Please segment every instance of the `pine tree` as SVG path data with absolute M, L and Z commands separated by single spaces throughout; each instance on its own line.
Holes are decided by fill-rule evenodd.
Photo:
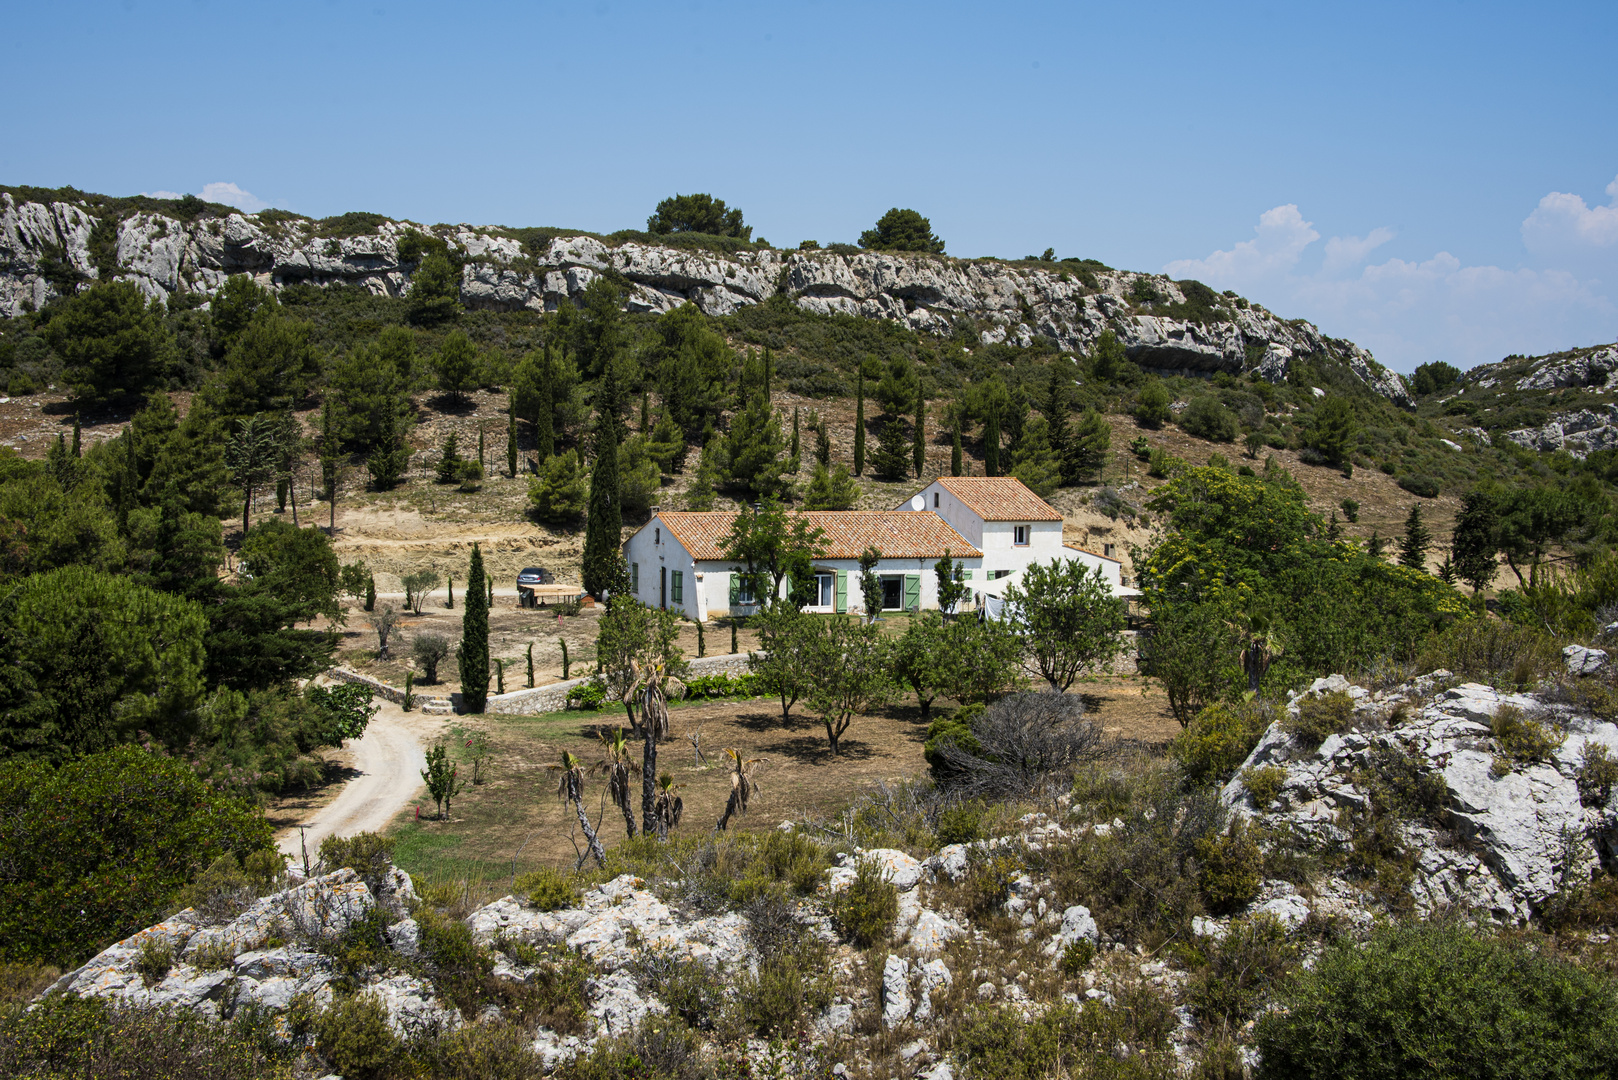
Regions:
M 1497 555 L 1499 548 L 1499 501 L 1492 490 L 1479 487 L 1469 492 L 1462 498 L 1462 507 L 1453 531 L 1451 548 L 1458 578 L 1473 588 L 1474 596 L 1490 586 L 1498 570 Z
M 508 417 L 507 448 L 506 452 L 508 476 L 515 479 L 517 473 L 517 459 L 518 453 L 515 402 L 513 395 L 508 402 Z
M 905 436 L 901 419 L 894 417 L 882 426 L 873 463 L 873 473 L 880 480 L 891 482 L 904 480 L 908 472 L 905 449 Z
M 857 377 L 856 417 L 854 439 L 854 462 L 853 475 L 858 476 L 863 474 L 865 463 L 865 422 L 863 372 L 862 370 Z
M 1420 504 L 1414 504 L 1406 520 L 1404 537 L 1400 544 L 1400 565 L 1410 569 L 1425 570 L 1426 555 L 1431 542 L 1431 532 L 1422 522 Z
M 1448 585 L 1455 586 L 1458 580 L 1457 570 L 1452 561 L 1451 554 L 1447 552 L 1437 572 L 1437 576 Z
M 926 407 L 924 394 L 918 391 L 916 402 L 916 411 L 913 436 L 912 456 L 916 477 L 920 478 L 925 470 L 925 429 Z
M 773 367 L 773 352 L 766 346 L 763 355 L 763 391 L 766 401 L 770 399 L 772 391 Z
M 645 435 L 649 433 L 650 427 L 649 396 L 649 391 L 643 391 L 643 396 L 641 407 L 639 429 L 640 434 Z
M 960 417 L 957 411 L 952 418 L 951 476 L 956 477 L 962 476 L 963 460 L 962 446 L 960 436 Z
M 999 462 L 1000 440 L 1000 421 L 998 411 L 991 408 L 985 421 L 984 446 L 985 476 L 1000 476 Z
M 1110 447 L 1111 429 L 1106 420 L 1097 410 L 1091 409 L 1086 411 L 1073 431 L 1065 436 L 1067 452 L 1063 462 L 1064 477 L 1076 482 L 1100 471 L 1104 464 Z
M 1336 510 L 1333 509 L 1327 532 L 1327 540 L 1335 543 L 1341 539 L 1342 535 L 1342 528 Z
M 468 713 L 482 714 L 485 710 L 489 686 L 489 611 L 486 594 L 474 585 L 466 590 L 464 605 L 462 636 L 458 653 L 463 710 Z M 469 564 L 468 581 L 474 583 L 482 581 L 485 575 L 480 545 L 475 541 Z
M 618 558 L 622 535 L 622 516 L 618 469 L 618 445 L 616 426 L 611 417 L 603 413 L 598 416 L 595 444 L 595 458 L 591 481 L 582 564 L 582 578 L 585 591 L 600 601 L 611 579 L 612 566 Z
M 1367 549 L 1370 555 L 1375 558 L 1381 558 L 1385 547 L 1386 543 L 1379 535 L 1378 531 L 1373 530 L 1372 536 L 1367 543 Z
M 1043 412 L 1047 421 L 1047 439 L 1052 452 L 1061 464 L 1062 484 L 1076 484 L 1082 477 L 1070 452 L 1068 422 L 1068 405 L 1064 374 L 1059 364 L 1053 362 L 1050 369 L 1046 401 Z

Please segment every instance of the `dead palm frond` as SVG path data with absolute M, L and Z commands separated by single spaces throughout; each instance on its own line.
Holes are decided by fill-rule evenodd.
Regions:
M 758 785 L 752 774 L 762 758 L 746 759 L 739 748 L 726 748 L 722 751 L 732 762 L 730 778 L 732 787 L 724 814 L 717 823 L 718 830 L 724 830 L 733 814 L 745 814 L 750 801 L 758 792 Z
M 666 741 L 669 736 L 669 713 L 663 685 L 664 671 L 662 664 L 654 664 L 642 674 L 638 686 L 638 694 L 640 709 L 640 721 L 643 733 L 659 742 Z
M 658 835 L 665 839 L 669 829 L 677 827 L 683 814 L 683 800 L 676 793 L 684 786 L 674 784 L 672 774 L 664 773 L 659 776 L 654 806 L 654 811 L 658 825 Z
M 603 745 L 604 759 L 595 766 L 594 770 L 607 776 L 609 797 L 624 815 L 628 837 L 632 839 L 636 836 L 635 822 L 631 806 L 631 777 L 640 774 L 642 768 L 631 759 L 629 744 L 624 731 L 621 727 L 610 733 L 601 732 L 599 736 Z
M 557 793 L 564 803 L 572 802 L 580 824 L 589 846 L 589 852 L 596 860 L 599 866 L 604 866 L 605 860 L 604 850 L 582 804 L 585 765 L 583 761 L 564 749 L 559 760 L 547 768 L 559 774 Z

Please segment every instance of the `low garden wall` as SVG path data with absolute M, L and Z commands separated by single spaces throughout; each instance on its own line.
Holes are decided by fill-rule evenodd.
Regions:
M 520 690 L 501 695 L 491 695 L 487 700 L 485 713 L 503 715 L 537 715 L 566 709 L 568 699 L 576 689 L 588 683 L 594 678 L 593 674 L 587 677 L 556 682 L 545 686 Z M 743 653 L 688 659 L 691 675 L 742 675 L 748 672 L 748 655 Z

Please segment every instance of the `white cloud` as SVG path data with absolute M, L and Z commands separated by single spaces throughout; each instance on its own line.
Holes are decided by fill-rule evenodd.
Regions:
M 1327 241 L 1317 269 L 1305 264 L 1307 254 L 1320 236 L 1291 203 L 1267 211 L 1260 218 L 1255 238 L 1200 259 L 1171 262 L 1164 271 L 1175 277 L 1195 277 L 1218 289 L 1233 288 L 1284 316 L 1308 318 L 1328 334 L 1355 340 L 1391 367 L 1406 373 L 1425 361 L 1444 360 L 1466 368 L 1516 352 L 1537 353 L 1613 340 L 1618 334 L 1618 308 L 1599 281 L 1578 273 L 1573 263 L 1512 270 L 1490 265 L 1467 265 L 1443 250 L 1424 260 L 1391 259 L 1367 265 L 1367 256 L 1396 236 L 1391 228 L 1377 227 L 1362 237 L 1335 237 Z M 1618 207 L 1588 208 L 1578 199 L 1580 214 L 1571 215 L 1557 196 L 1546 196 L 1535 216 L 1553 206 L 1587 247 L 1604 243 L 1609 228 L 1618 244 Z M 1618 206 L 1618 183 L 1609 188 Z
M 1612 201 L 1606 206 L 1589 207 L 1580 195 L 1553 191 L 1543 197 L 1538 206 L 1521 225 L 1524 244 L 1532 251 L 1558 252 L 1570 248 L 1618 248 L 1618 178 L 1605 188 Z
M 203 186 L 198 196 L 206 201 L 232 206 L 248 213 L 253 213 L 266 208 L 269 204 L 252 193 L 241 188 L 235 182 L 212 182 Z M 175 200 L 183 197 L 182 193 L 164 190 L 140 193 L 151 198 Z
M 200 197 L 207 201 L 225 204 L 236 207 L 244 212 L 251 213 L 267 208 L 269 204 L 250 192 L 244 190 L 232 182 L 213 182 L 205 185 L 200 193 Z
M 1164 271 L 1174 278 L 1196 278 L 1211 283 L 1218 281 L 1227 289 L 1264 280 L 1295 266 L 1304 250 L 1320 237 L 1310 223 L 1304 220 L 1295 204 L 1286 204 L 1264 212 L 1255 228 L 1255 239 L 1237 243 L 1230 251 L 1216 251 L 1204 259 L 1172 261 Z
M 1356 266 L 1364 262 L 1370 252 L 1392 240 L 1396 234 L 1390 228 L 1378 226 L 1364 237 L 1333 237 L 1326 242 L 1323 272 L 1330 273 Z

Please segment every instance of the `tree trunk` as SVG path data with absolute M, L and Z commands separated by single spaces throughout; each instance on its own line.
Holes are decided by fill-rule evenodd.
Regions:
M 290 474 L 288 486 L 293 522 L 295 528 L 299 526 L 296 499 L 296 477 Z
M 657 747 L 655 733 L 651 724 L 647 724 L 645 730 L 645 738 L 643 746 L 642 797 L 642 832 L 647 835 L 656 835 L 658 831 L 655 805 L 656 789 Z
M 604 866 L 605 860 L 604 850 L 595 831 L 590 824 L 587 813 L 583 807 L 579 798 L 575 797 L 573 800 L 580 825 L 588 843 L 588 853 L 596 859 L 598 866 Z
M 724 831 L 727 829 L 728 821 L 736 810 L 738 805 L 738 792 L 734 787 L 728 801 L 723 816 L 718 820 L 716 828 L 720 831 Z
M 833 723 L 828 719 L 824 724 L 827 734 L 832 756 L 838 756 L 839 748 L 839 733 L 834 727 Z
M 249 528 L 249 519 L 252 497 L 252 491 L 249 487 L 244 494 L 243 523 L 243 530 L 244 538 Z
M 621 809 L 625 820 L 627 835 L 630 840 L 636 837 L 636 827 L 634 817 L 626 798 L 625 802 L 622 804 Z M 627 775 L 626 777 L 626 787 L 627 785 Z

